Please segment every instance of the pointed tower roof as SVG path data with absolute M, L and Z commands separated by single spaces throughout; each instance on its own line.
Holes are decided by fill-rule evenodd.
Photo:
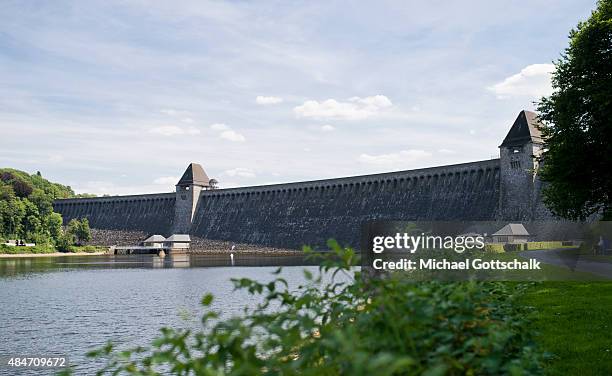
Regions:
M 204 171 L 201 165 L 196 163 L 191 163 L 187 168 L 179 181 L 176 185 L 179 186 L 187 186 L 191 185 L 208 186 L 209 184 L 209 179 L 207 175 Z
M 542 143 L 542 136 L 538 127 L 541 123 L 538 121 L 537 116 L 534 112 L 524 110 L 519 113 L 510 130 L 503 141 L 500 147 L 505 147 L 520 146 L 529 142 Z

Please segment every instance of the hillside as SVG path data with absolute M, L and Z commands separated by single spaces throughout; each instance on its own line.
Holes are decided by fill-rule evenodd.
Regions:
M 51 182 L 41 176 L 40 172 L 31 175 L 23 171 L 10 168 L 0 168 L 0 192 L 5 192 L 12 189 L 13 192 L 17 197 L 26 198 L 33 194 L 43 193 L 51 199 L 77 197 L 71 187 L 56 183 Z
M 81 197 L 86 195 L 78 195 L 68 186 L 48 181 L 39 172 L 33 174 L 10 168 L 0 168 L 0 239 L 21 239 L 39 244 L 48 244 L 57 242 L 62 235 L 62 217 L 57 213 L 53 213 L 53 199 Z

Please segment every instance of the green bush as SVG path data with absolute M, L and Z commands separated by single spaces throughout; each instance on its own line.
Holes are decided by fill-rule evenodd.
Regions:
M 164 328 L 151 347 L 117 351 L 112 343 L 88 355 L 106 359 L 106 365 L 99 374 L 157 375 L 161 374 L 196 375 L 295 375 L 396 375 L 515 375 L 540 373 L 540 357 L 533 347 L 522 307 L 512 303 L 524 286 L 495 283 L 412 283 L 400 273 L 386 275 L 382 278 L 364 278 L 352 267 L 356 256 L 351 249 L 341 249 L 332 243 L 336 260 L 325 259 L 316 277 L 305 269 L 306 285 L 289 289 L 285 280 L 279 277 L 269 283 L 263 284 L 246 278 L 234 280 L 235 287 L 260 297 L 263 302 L 254 309 L 245 311 L 245 316 L 218 321 L 218 313 L 208 312 L 202 317 L 203 332 Z M 208 307 L 214 298 L 207 294 L 201 302 Z
M 506 252 L 510 252 L 521 251 L 525 249 L 525 244 L 520 244 L 506 243 L 508 244 L 503 244 L 504 251 Z
M 497 253 L 501 253 L 505 252 L 503 244 L 499 243 L 489 243 L 485 245 L 485 251 L 488 252 Z
M 102 247 L 89 245 L 87 246 L 72 246 L 70 247 L 70 251 L 75 253 L 78 252 L 92 253 L 106 251 L 107 247 Z
M 63 234 L 56 240 L 55 245 L 56 249 L 61 252 L 70 252 L 73 245 L 75 241 L 74 236 L 71 234 L 65 233 L 67 234 Z
M 543 241 L 541 242 L 530 242 L 526 243 L 526 250 L 534 250 L 549 249 L 553 249 L 560 248 L 564 247 L 563 242 L 559 241 Z

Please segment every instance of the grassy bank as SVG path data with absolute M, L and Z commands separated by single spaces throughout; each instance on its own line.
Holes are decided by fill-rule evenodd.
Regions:
M 541 282 L 530 287 L 520 299 L 519 302 L 532 309 L 530 316 L 531 327 L 539 348 L 551 354 L 544 367 L 547 375 L 574 375 L 578 374 L 593 375 L 612 375 L 612 282 Z
M 60 252 L 55 247 L 49 246 L 37 245 L 33 247 L 9 246 L 2 244 L 0 246 L 0 255 L 5 254 L 51 254 Z M 89 245 L 87 246 L 72 246 L 69 248 L 69 252 L 63 252 L 66 253 L 94 253 L 105 252 L 107 249 L 107 247 L 94 246 Z

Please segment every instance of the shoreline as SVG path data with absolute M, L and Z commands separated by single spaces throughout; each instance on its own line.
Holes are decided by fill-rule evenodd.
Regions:
M 108 254 L 105 252 L 63 252 L 53 252 L 51 253 L 29 253 L 7 254 L 0 254 L 0 259 L 5 258 L 19 258 L 40 257 L 49 257 L 72 256 L 95 256 Z
M 174 256 L 194 255 L 195 256 L 228 256 L 232 253 L 237 256 L 239 255 L 248 256 L 304 256 L 303 251 L 298 251 L 286 250 L 280 251 L 258 250 L 237 250 L 233 251 L 225 250 L 196 250 L 191 252 L 174 254 Z M 51 253 L 29 253 L 7 254 L 0 254 L 0 259 L 19 258 L 48 257 L 77 256 L 87 256 L 114 255 L 106 252 L 53 252 Z M 173 255 L 166 255 L 166 257 L 170 257 Z M 150 256 L 154 256 L 152 253 Z

